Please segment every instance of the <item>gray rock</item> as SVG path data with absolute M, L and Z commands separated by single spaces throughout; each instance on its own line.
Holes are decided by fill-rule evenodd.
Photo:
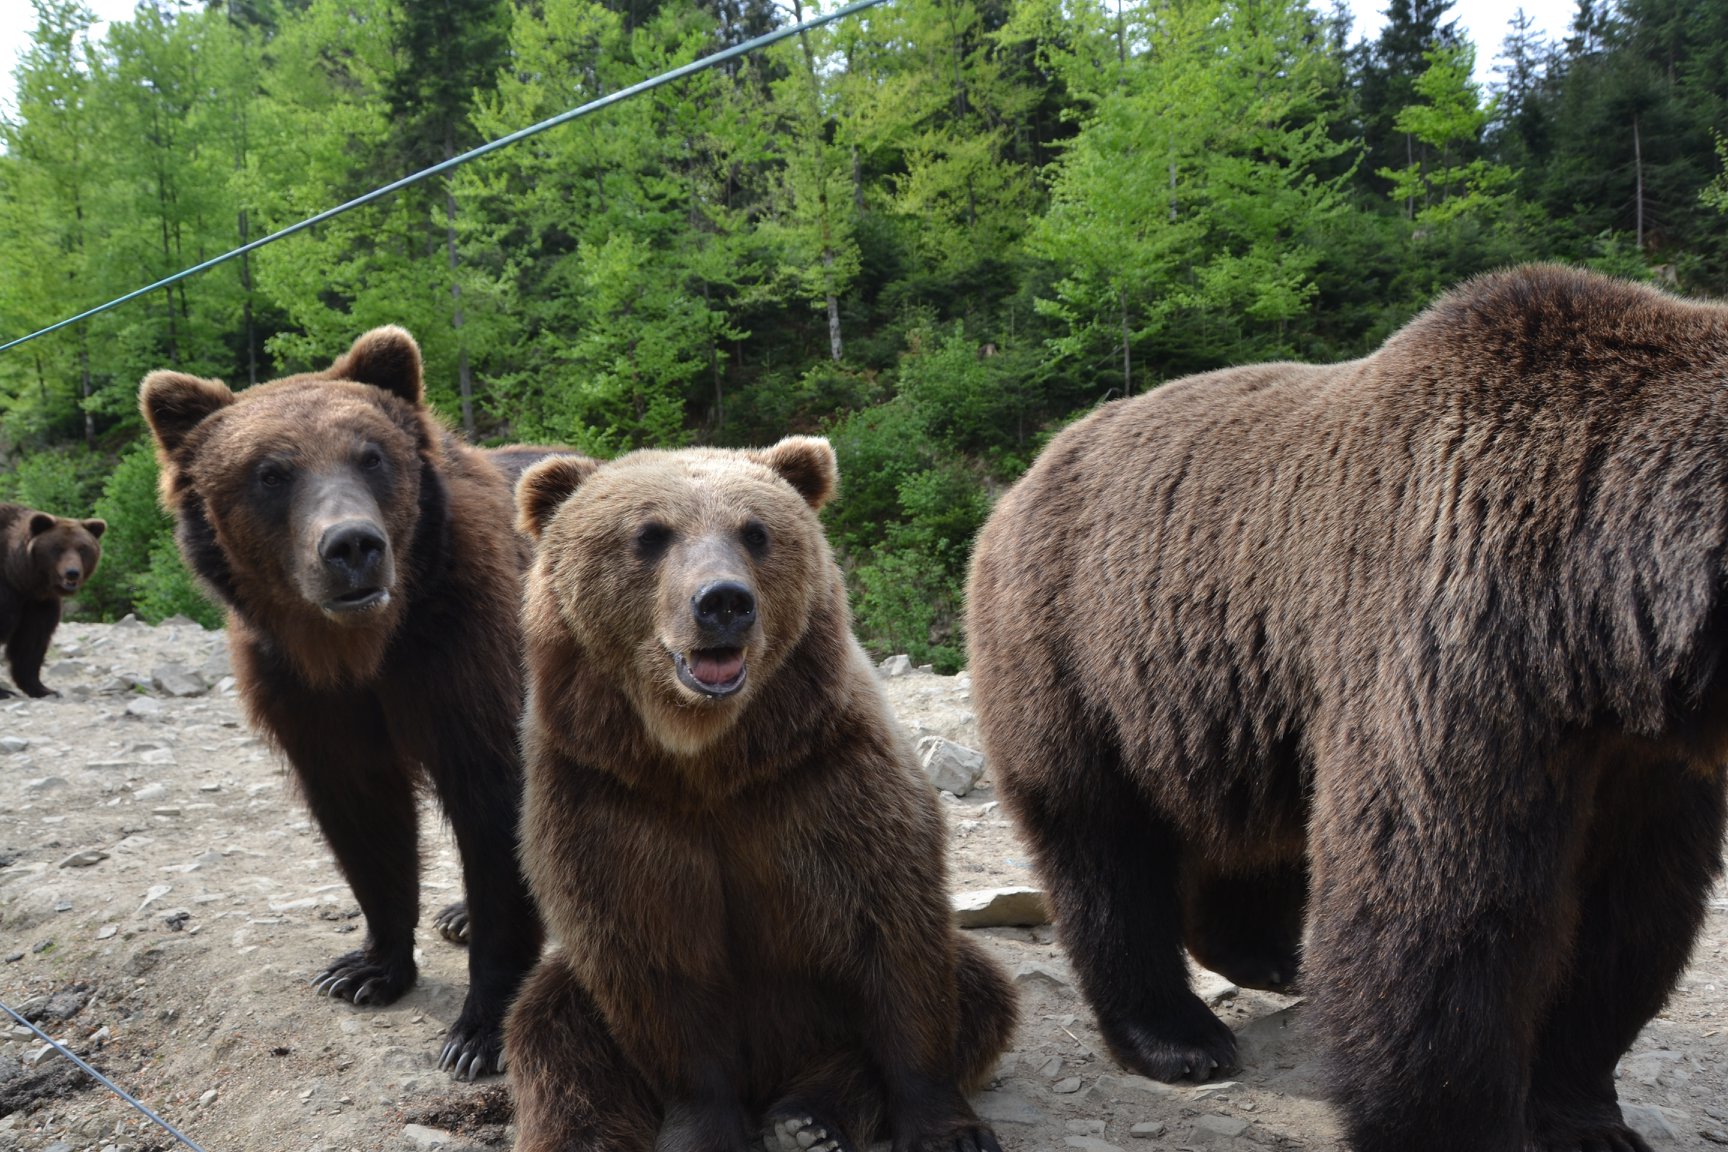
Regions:
M 1624 1122 L 1653 1146 L 1680 1146 L 1681 1133 L 1690 1127 L 1687 1115 L 1679 1110 L 1653 1105 L 1623 1103 L 1621 1109 Z
M 216 683 L 231 675 L 232 670 L 229 654 L 225 645 L 218 645 L 198 667 L 199 674 L 208 682 Z
M 963 928 L 1014 926 L 1036 926 L 1050 923 L 1050 916 L 1043 892 L 1037 888 L 1013 887 L 977 890 L 952 894 L 952 901 L 958 925 Z
M 1194 1137 L 1203 1140 L 1233 1139 L 1242 1135 L 1248 1128 L 1249 1122 L 1239 1118 L 1206 1113 L 1194 1119 Z
M 985 764 L 983 755 L 975 750 L 938 736 L 928 736 L 918 741 L 920 764 L 937 788 L 957 796 L 965 796 L 983 773 Z
M 69 782 L 59 776 L 48 776 L 27 781 L 22 788 L 27 793 L 42 793 L 55 791 L 70 787 Z
M 92 866 L 110 857 L 107 852 L 97 848 L 87 848 L 72 853 L 60 861 L 58 866 L 64 868 L 80 868 Z
M 1163 1135 L 1167 1130 L 1167 1126 L 1164 1122 L 1152 1121 L 1147 1121 L 1134 1124 L 1130 1129 L 1130 1135 L 1135 1138 L 1154 1138 Z
M 913 669 L 908 655 L 902 654 L 887 657 L 878 666 L 879 676 L 884 680 L 906 675 Z
M 1084 1150 L 1084 1152 L 1123 1152 L 1119 1147 L 1090 1135 L 1077 1135 L 1065 1137 L 1065 1147 Z
M 1105 1120 L 1095 1119 L 1069 1119 L 1066 1124 L 1067 1131 L 1073 1135 L 1094 1136 L 1100 1135 L 1105 1131 L 1107 1126 Z
M 162 705 L 156 700 L 149 698 L 139 698 L 128 703 L 125 712 L 129 716 L 141 719 L 156 719 L 161 717 L 163 713 Z
M 1077 1093 L 1082 1086 L 1082 1080 L 1078 1077 L 1066 1077 L 1051 1084 L 1051 1091 L 1056 1094 L 1067 1095 Z
M 1173 1086 L 1143 1077 L 1130 1075 L 1104 1075 L 1099 1077 L 1091 1090 L 1092 1095 L 1111 1101 L 1130 1104 L 1143 1104 L 1156 1101 L 1162 1103 L 1180 1095 L 1180 1091 Z
M 13 754 L 24 752 L 30 747 L 30 741 L 24 738 L 13 736 L 0 737 L 0 753 Z
M 178 698 L 199 696 L 207 692 L 210 686 L 202 675 L 180 664 L 165 664 L 153 669 L 152 680 L 155 687 L 168 695 Z
M 1070 982 L 1066 974 L 1051 965 L 1035 961 L 1021 963 L 1013 975 L 1017 984 L 1040 984 L 1048 987 L 1057 988 L 1067 987 Z
M 1043 1114 L 1025 1098 L 1012 1091 L 1004 1089 L 979 1093 L 971 1101 L 979 1117 L 994 1125 L 1035 1125 L 1042 1122 Z

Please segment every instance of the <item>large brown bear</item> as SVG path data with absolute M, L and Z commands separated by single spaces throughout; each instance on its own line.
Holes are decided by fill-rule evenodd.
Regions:
M 102 519 L 69 519 L 9 503 L 0 503 L 0 642 L 5 644 L 12 681 L 25 694 L 38 698 L 54 694 L 40 681 L 41 666 L 61 617 L 62 600 L 76 594 L 95 569 L 100 557 L 99 539 L 107 526 Z M 14 694 L 0 687 L 0 698 Z
M 405 330 L 381 327 L 365 334 L 329 368 L 233 393 L 219 381 L 157 371 L 143 381 L 140 403 L 157 440 L 164 504 L 177 516 L 179 545 L 190 568 L 228 608 L 229 643 L 242 694 L 253 722 L 281 748 L 368 921 L 364 948 L 339 957 L 315 980 L 321 990 L 359 1004 L 387 1004 L 415 982 L 414 931 L 419 915 L 416 789 L 424 776 L 435 788 L 460 850 L 467 903 L 444 911 L 438 927 L 471 940 L 469 993 L 439 1062 L 468 1077 L 500 1068 L 503 1013 L 538 955 L 542 934 L 515 857 L 522 774 L 516 728 L 522 702 L 519 617 L 521 580 L 530 544 L 514 531 L 510 483 L 485 454 L 458 441 L 423 403 L 420 351 Z
M 1273 364 L 1208 373 L 1102 408 L 1058 436 L 995 510 L 977 544 L 968 600 L 972 669 L 987 755 L 1053 896 L 1061 935 L 1115 1055 L 1148 1076 L 1201 1078 L 1234 1062 L 1234 1037 L 1188 989 L 1181 947 L 1238 982 L 1274 986 L 1291 978 L 1309 910 L 1303 974 L 1352 1147 L 1379 1152 L 1626 1152 L 1646 1146 L 1622 1121 L 1612 1077 L 1617 1059 L 1668 995 L 1687 959 L 1721 855 L 1728 787 L 1728 309 L 1553 266 L 1485 276 L 1446 296 L 1368 358 L 1331 367 Z
M 961 1094 L 988 1076 L 1014 1025 L 1013 989 L 985 952 L 954 929 L 946 887 L 943 816 L 851 632 L 844 587 L 815 512 L 836 486 L 835 456 L 825 440 L 793 437 L 763 451 L 636 452 L 606 465 L 583 458 L 551 459 L 526 472 L 517 489 L 523 527 L 540 538 L 524 611 L 529 673 L 523 861 L 550 928 L 562 946 L 538 966 L 509 1016 L 506 1043 L 522 1151 L 741 1152 L 760 1129 L 787 1150 L 848 1151 L 890 1133 L 899 1152 L 994 1152 L 999 1146 Z

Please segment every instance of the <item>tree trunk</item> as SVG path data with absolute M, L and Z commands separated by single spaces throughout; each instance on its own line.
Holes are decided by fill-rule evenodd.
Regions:
M 1644 251 L 1644 185 L 1642 167 L 1640 126 L 1638 116 L 1634 114 L 1632 122 L 1635 163 L 1635 179 L 1636 183 L 1635 208 L 1636 243 L 1640 252 Z
M 1125 292 L 1121 298 L 1122 361 L 1123 365 L 1123 396 L 1132 395 L 1131 353 L 1130 346 L 1130 331 L 1127 301 Z
M 472 383 L 467 350 L 462 331 L 464 321 L 458 272 L 458 259 L 455 224 L 457 208 L 452 185 L 452 177 L 445 176 L 446 241 L 453 310 L 453 330 L 458 344 L 458 380 L 463 430 L 466 438 L 472 443 L 476 436 L 472 397 Z M 453 125 L 447 124 L 445 138 L 445 159 L 455 156 Z
M 245 252 L 240 259 L 240 278 L 242 289 L 242 306 L 244 337 L 246 345 L 248 385 L 255 385 L 257 381 L 256 339 L 252 297 L 253 287 L 249 264 L 250 254 Z M 243 208 L 238 213 L 238 228 L 241 247 L 249 243 L 249 223 L 247 211 Z
M 94 451 L 96 447 L 93 414 L 89 405 L 92 394 L 92 380 L 89 361 L 88 342 L 88 328 L 84 328 L 80 341 L 81 389 L 85 443 L 87 448 Z

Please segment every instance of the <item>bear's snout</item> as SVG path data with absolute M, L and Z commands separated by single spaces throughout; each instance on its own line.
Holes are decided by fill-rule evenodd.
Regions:
M 62 567 L 60 571 L 60 578 L 61 588 L 68 593 L 76 592 L 80 587 L 84 577 L 84 572 L 79 563 L 72 563 Z
M 330 525 L 321 534 L 317 548 L 331 592 L 322 605 L 327 611 L 345 612 L 369 608 L 387 601 L 389 545 L 387 537 L 378 525 L 368 520 L 350 519 Z
M 737 580 L 719 580 L 701 587 L 692 597 L 692 610 L 695 623 L 706 646 L 737 646 L 756 622 L 756 599 L 751 589 Z

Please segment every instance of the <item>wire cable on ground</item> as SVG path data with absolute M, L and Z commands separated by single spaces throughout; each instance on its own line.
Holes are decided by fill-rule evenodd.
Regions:
M 175 1128 L 160 1116 L 119 1087 L 115 1083 L 1 1000 L 0 1008 L 49 1044 L 61 1054 L 175 1138 L 182 1144 L 196 1152 L 206 1152 L 203 1148 Z
M 1 352 L 112 309 L 134 299 L 170 285 L 409 186 L 537 134 L 652 89 L 793 36 L 875 6 L 884 0 L 856 0 L 836 10 L 765 34 L 609 94 L 482 145 L 206 261 L 39 330 L 0 345 Z

